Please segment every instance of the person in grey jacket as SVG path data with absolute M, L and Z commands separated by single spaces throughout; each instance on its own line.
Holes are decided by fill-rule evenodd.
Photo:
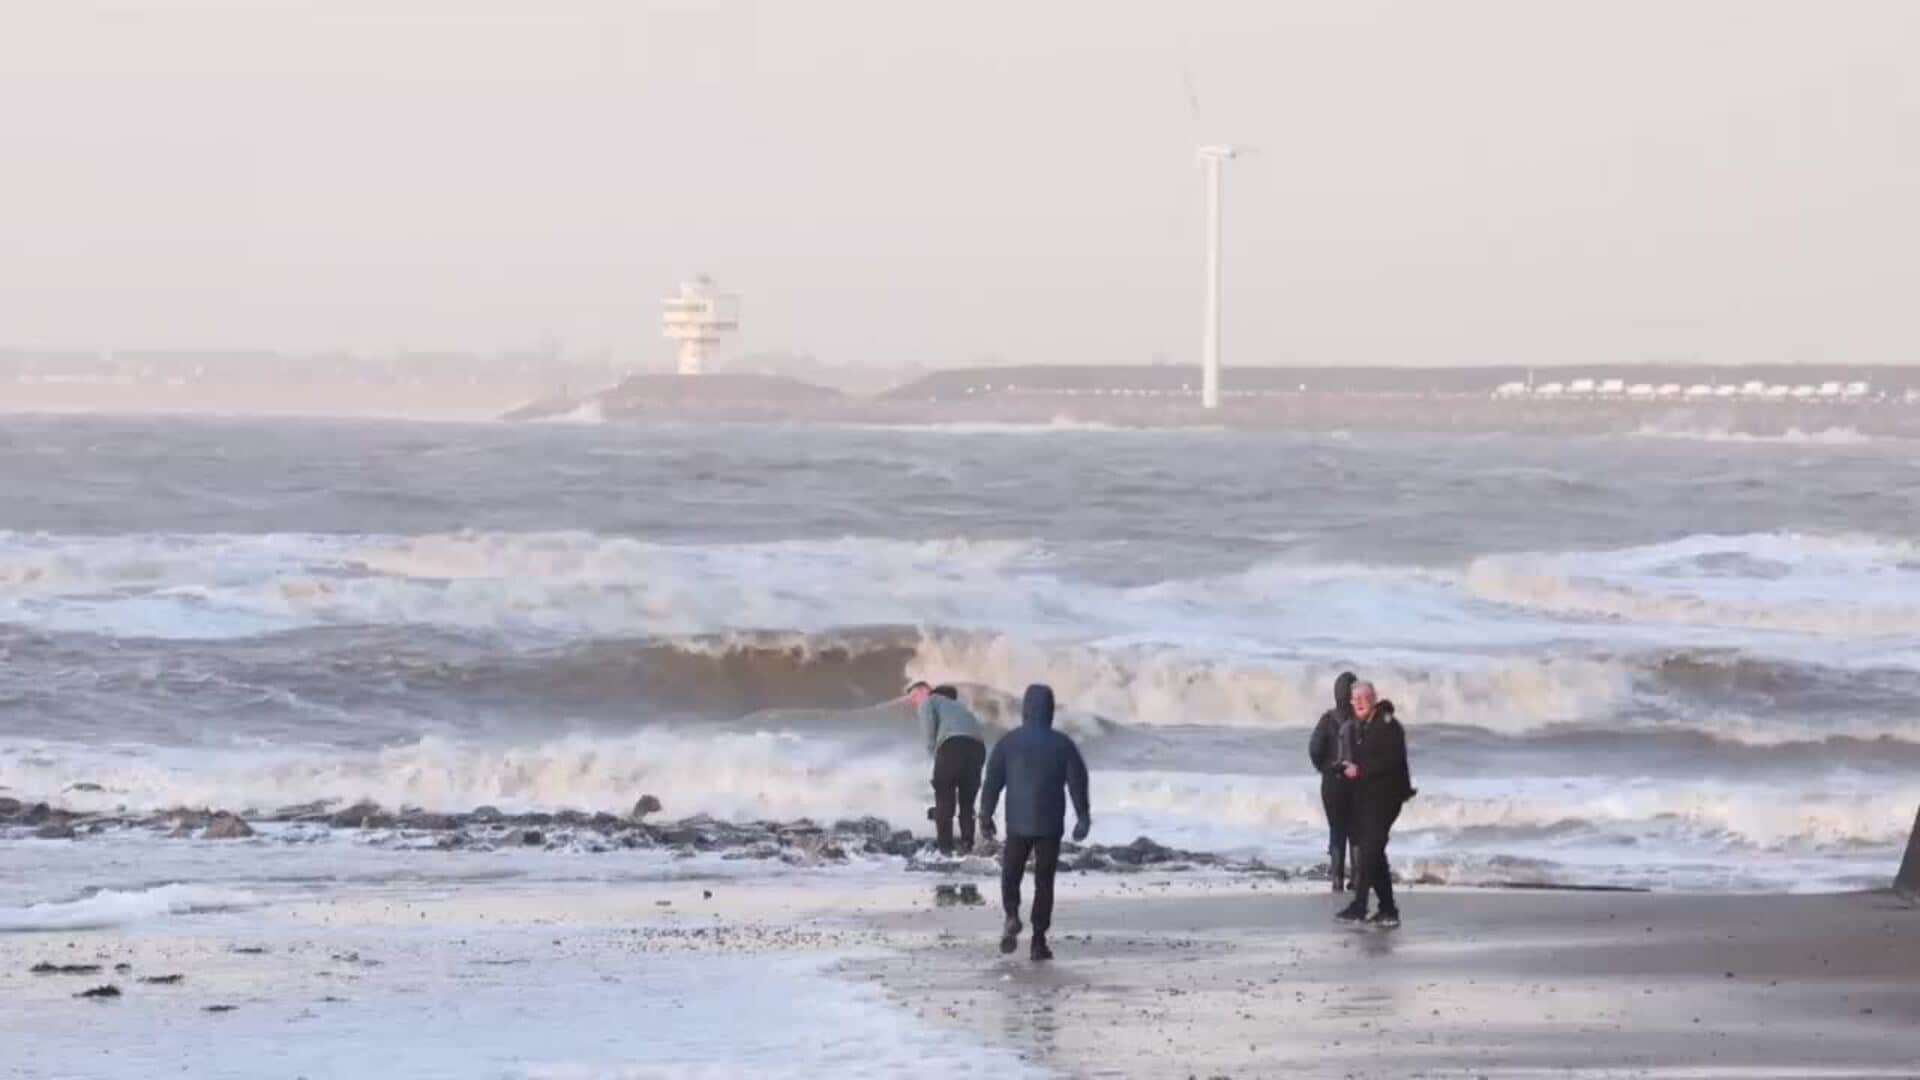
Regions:
M 1073 739 L 1052 729 L 1055 706 L 1052 688 L 1038 683 L 1026 688 L 1021 727 L 998 740 L 988 761 L 980 811 L 982 829 L 990 838 L 995 832 L 993 817 L 1003 790 L 1006 795 L 1007 836 L 1002 859 L 1002 897 L 1005 921 L 1000 947 L 1003 954 L 1016 950 L 1020 931 L 1021 882 L 1029 859 L 1033 861 L 1035 881 L 1032 921 L 1031 959 L 1039 962 L 1053 957 L 1045 938 L 1051 922 L 1055 878 L 1064 828 L 1066 794 L 1070 794 L 1077 818 L 1072 837 L 1077 842 L 1085 839 L 1091 827 L 1088 769 Z
M 936 843 L 942 854 L 954 854 L 954 816 L 958 810 L 961 851 L 971 851 L 975 838 L 975 800 L 980 788 L 982 770 L 986 755 L 983 726 L 976 716 L 958 701 L 957 691 L 951 686 L 930 687 L 926 682 L 916 682 L 908 688 L 907 698 L 918 716 L 927 750 L 933 761 L 932 784 L 936 800 L 930 814 L 935 823 Z

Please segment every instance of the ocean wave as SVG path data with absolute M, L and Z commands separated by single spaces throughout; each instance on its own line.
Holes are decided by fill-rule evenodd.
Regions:
M 251 894 L 241 891 L 208 886 L 174 883 L 141 890 L 101 890 L 72 901 L 42 903 L 23 908 L 0 908 L 0 933 L 17 932 L 86 930 L 121 926 L 172 915 L 229 910 L 255 902 Z
M 704 813 L 739 820 L 835 819 L 873 814 L 907 826 L 919 825 L 929 798 L 926 754 L 904 720 L 899 731 L 862 740 L 818 738 L 803 732 L 650 731 L 621 736 L 578 735 L 509 745 L 432 737 L 375 752 L 103 752 L 83 747 L 43 746 L 29 758 L 0 759 L 0 781 L 17 792 L 63 791 L 60 800 L 79 811 L 141 812 L 185 805 L 259 812 L 320 799 L 456 812 L 488 804 L 507 811 L 572 809 L 625 813 L 642 793 L 658 796 L 673 817 Z M 1906 837 L 1920 785 L 1832 771 L 1791 784 L 1774 780 L 1599 778 L 1570 758 L 1556 768 L 1512 775 L 1466 777 L 1422 772 L 1416 746 L 1415 777 L 1421 791 L 1402 816 L 1396 835 L 1419 850 L 1516 851 L 1560 846 L 1643 849 L 1653 853 L 1735 849 L 1751 852 L 1812 852 L 1896 848 Z M 1105 766 L 1097 744 L 1087 748 L 1095 771 L 1095 817 L 1109 838 L 1143 833 L 1200 849 L 1318 847 L 1326 834 L 1316 783 L 1300 769 L 1274 775 L 1227 771 L 1191 772 Z
M 1704 427 L 1666 424 L 1645 424 L 1631 433 L 1634 437 L 1654 439 L 1739 444 L 1771 444 L 1795 446 L 1860 446 L 1875 442 L 1873 438 L 1850 427 L 1838 426 L 1809 430 L 1791 427 L 1777 434 L 1761 434 L 1736 430 L 1721 426 Z
M 1132 726 L 1216 726 L 1285 729 L 1308 729 L 1331 704 L 1331 684 L 1340 667 L 1321 660 L 1224 656 L 1163 645 L 1084 645 L 1036 643 L 1008 635 L 931 632 L 918 646 L 908 668 L 909 676 L 1016 690 L 1036 681 L 1052 685 L 1059 700 L 1080 711 Z M 1452 724 L 1512 732 L 1613 718 L 1632 697 L 1634 666 L 1598 660 L 1518 657 L 1451 670 L 1395 661 L 1356 663 L 1411 722 Z
M 1802 534 L 1754 534 L 1729 536 L 1701 535 L 1670 543 L 1604 552 L 1540 553 L 1488 556 L 1474 560 L 1463 577 L 1468 592 L 1483 600 L 1563 618 L 1612 620 L 1631 625 L 1672 626 L 1861 638 L 1910 638 L 1920 635 L 1920 550 L 1911 541 L 1849 536 L 1826 537 Z
M 800 731 L 725 731 L 657 728 L 625 735 L 576 734 L 523 742 L 477 742 L 433 736 L 372 752 L 308 748 L 225 752 L 117 747 L 110 751 L 59 744 L 40 744 L 31 753 L 0 756 L 0 784 L 15 792 L 50 792 L 64 804 L 85 811 L 158 810 L 182 805 L 258 811 L 319 800 L 367 801 L 451 812 L 489 804 L 507 811 L 568 808 L 625 813 L 641 794 L 655 794 L 675 815 L 702 812 L 740 819 L 855 816 L 871 812 L 904 822 L 918 821 L 927 802 L 927 763 L 912 720 L 902 712 L 895 729 L 873 728 L 868 738 L 822 738 Z
M 1523 553 L 1483 556 L 1461 570 L 1269 561 L 1232 574 L 1173 578 L 1133 587 L 1071 577 L 1062 552 L 1034 541 L 840 539 L 716 545 L 674 545 L 583 533 L 461 533 L 406 537 L 312 535 L 79 537 L 0 533 L 0 622 L 55 630 L 190 640 L 236 639 L 316 626 L 419 626 L 552 637 L 674 637 L 774 630 L 812 634 L 852 627 L 898 625 L 996 632 L 1042 641 L 1171 643 L 1233 657 L 1311 650 L 1326 657 L 1399 653 L 1429 664 L 1433 655 L 1560 646 L 1572 622 L 1594 637 L 1641 630 L 1752 631 L 1745 644 L 1765 647 L 1768 635 L 1920 638 L 1920 548 L 1905 540 L 1795 534 L 1700 535 L 1669 543 L 1609 551 Z
M 740 731 L 798 728 L 845 738 L 901 726 L 900 693 L 911 679 L 953 683 L 991 728 L 1018 725 L 1020 696 L 1031 682 L 1053 685 L 1061 705 L 1058 726 L 1079 735 L 1199 728 L 1233 731 L 1305 732 L 1329 705 L 1332 677 L 1351 666 L 1375 682 L 1407 724 L 1526 738 L 1565 732 L 1698 732 L 1749 746 L 1788 745 L 1838 737 L 1920 739 L 1910 709 L 1920 678 L 1908 668 L 1837 667 L 1751 655 L 1736 649 L 1650 649 L 1589 655 L 1519 652 L 1432 661 L 1395 652 L 1336 660 L 1314 655 L 1262 655 L 1169 643 L 1045 641 L 1014 634 L 893 626 L 801 632 L 741 632 L 676 638 L 594 639 L 519 649 L 478 637 L 398 628 L 305 630 L 208 651 L 196 642 L 129 642 L 105 651 L 88 639 L 0 629 L 12 720 L 0 716 L 0 733 L 18 739 L 57 727 L 115 737 L 174 739 L 205 725 L 236 737 L 367 745 L 431 731 L 514 735 L 697 723 Z

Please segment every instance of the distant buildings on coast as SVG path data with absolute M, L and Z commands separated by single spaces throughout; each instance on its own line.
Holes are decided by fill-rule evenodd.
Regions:
M 1871 381 L 1861 379 L 1792 383 L 1762 379 L 1683 383 L 1676 381 L 1632 381 L 1619 377 L 1606 378 L 1576 377 L 1541 381 L 1510 381 L 1499 384 L 1491 393 L 1496 400 L 1583 401 L 1698 403 L 1721 401 L 1863 404 L 1893 401 L 1920 403 L 1920 387 L 1906 387 L 1893 390 L 1877 389 Z

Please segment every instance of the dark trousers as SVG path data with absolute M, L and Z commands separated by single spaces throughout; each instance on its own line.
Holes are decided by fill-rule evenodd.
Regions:
M 1343 862 L 1350 836 L 1350 822 L 1352 807 L 1352 789 L 1350 783 L 1342 779 L 1326 777 L 1322 779 L 1321 796 L 1329 830 L 1328 852 L 1330 856 Z
M 1361 816 L 1354 826 L 1352 836 L 1356 849 L 1356 864 L 1354 872 L 1358 887 L 1355 903 L 1365 905 L 1369 888 L 1377 895 L 1380 911 L 1397 913 L 1390 868 L 1386 852 L 1393 820 L 1398 816 L 1398 808 L 1389 812 Z
M 1030 856 L 1032 861 L 1035 881 L 1034 896 L 1030 922 L 1035 935 L 1044 935 L 1050 926 L 1054 897 L 1054 885 L 1061 845 L 1061 837 L 1029 837 L 1008 835 L 1002 857 L 1002 896 L 1004 912 L 1009 919 L 1018 919 L 1021 905 L 1021 882 Z
M 987 750 L 981 740 L 965 736 L 957 736 L 943 741 L 936 750 L 932 780 L 935 798 L 934 817 L 938 848 L 943 853 L 951 854 L 954 848 L 953 826 L 956 808 L 959 818 L 961 847 L 968 850 L 973 846 L 975 834 L 975 807 Z

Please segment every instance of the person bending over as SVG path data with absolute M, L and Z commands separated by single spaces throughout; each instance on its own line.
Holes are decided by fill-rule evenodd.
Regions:
M 927 750 L 934 762 L 931 781 L 934 791 L 934 806 L 930 816 L 934 819 L 937 847 L 943 855 L 954 854 L 954 817 L 957 809 L 959 820 L 960 851 L 971 851 L 975 841 L 975 801 L 979 791 L 986 752 L 982 724 L 974 714 L 959 702 L 957 692 L 952 686 L 931 687 L 927 682 L 916 682 L 909 687 L 906 695 L 920 722 Z
M 1070 793 L 1076 816 L 1073 838 L 1077 842 L 1086 839 L 1091 827 L 1088 770 L 1074 740 L 1052 729 L 1055 707 L 1052 688 L 1038 683 L 1026 688 L 1021 727 L 998 740 L 987 764 L 980 814 L 982 830 L 990 837 L 995 833 L 994 814 L 1003 789 L 1006 795 L 1007 836 L 1002 856 L 1002 897 L 1005 921 L 1000 947 L 1004 955 L 1016 950 L 1020 932 L 1021 883 L 1029 859 L 1033 862 L 1034 890 L 1030 955 L 1035 962 L 1053 957 L 1045 937 L 1051 925 L 1055 878 L 1064 828 L 1066 796 Z

